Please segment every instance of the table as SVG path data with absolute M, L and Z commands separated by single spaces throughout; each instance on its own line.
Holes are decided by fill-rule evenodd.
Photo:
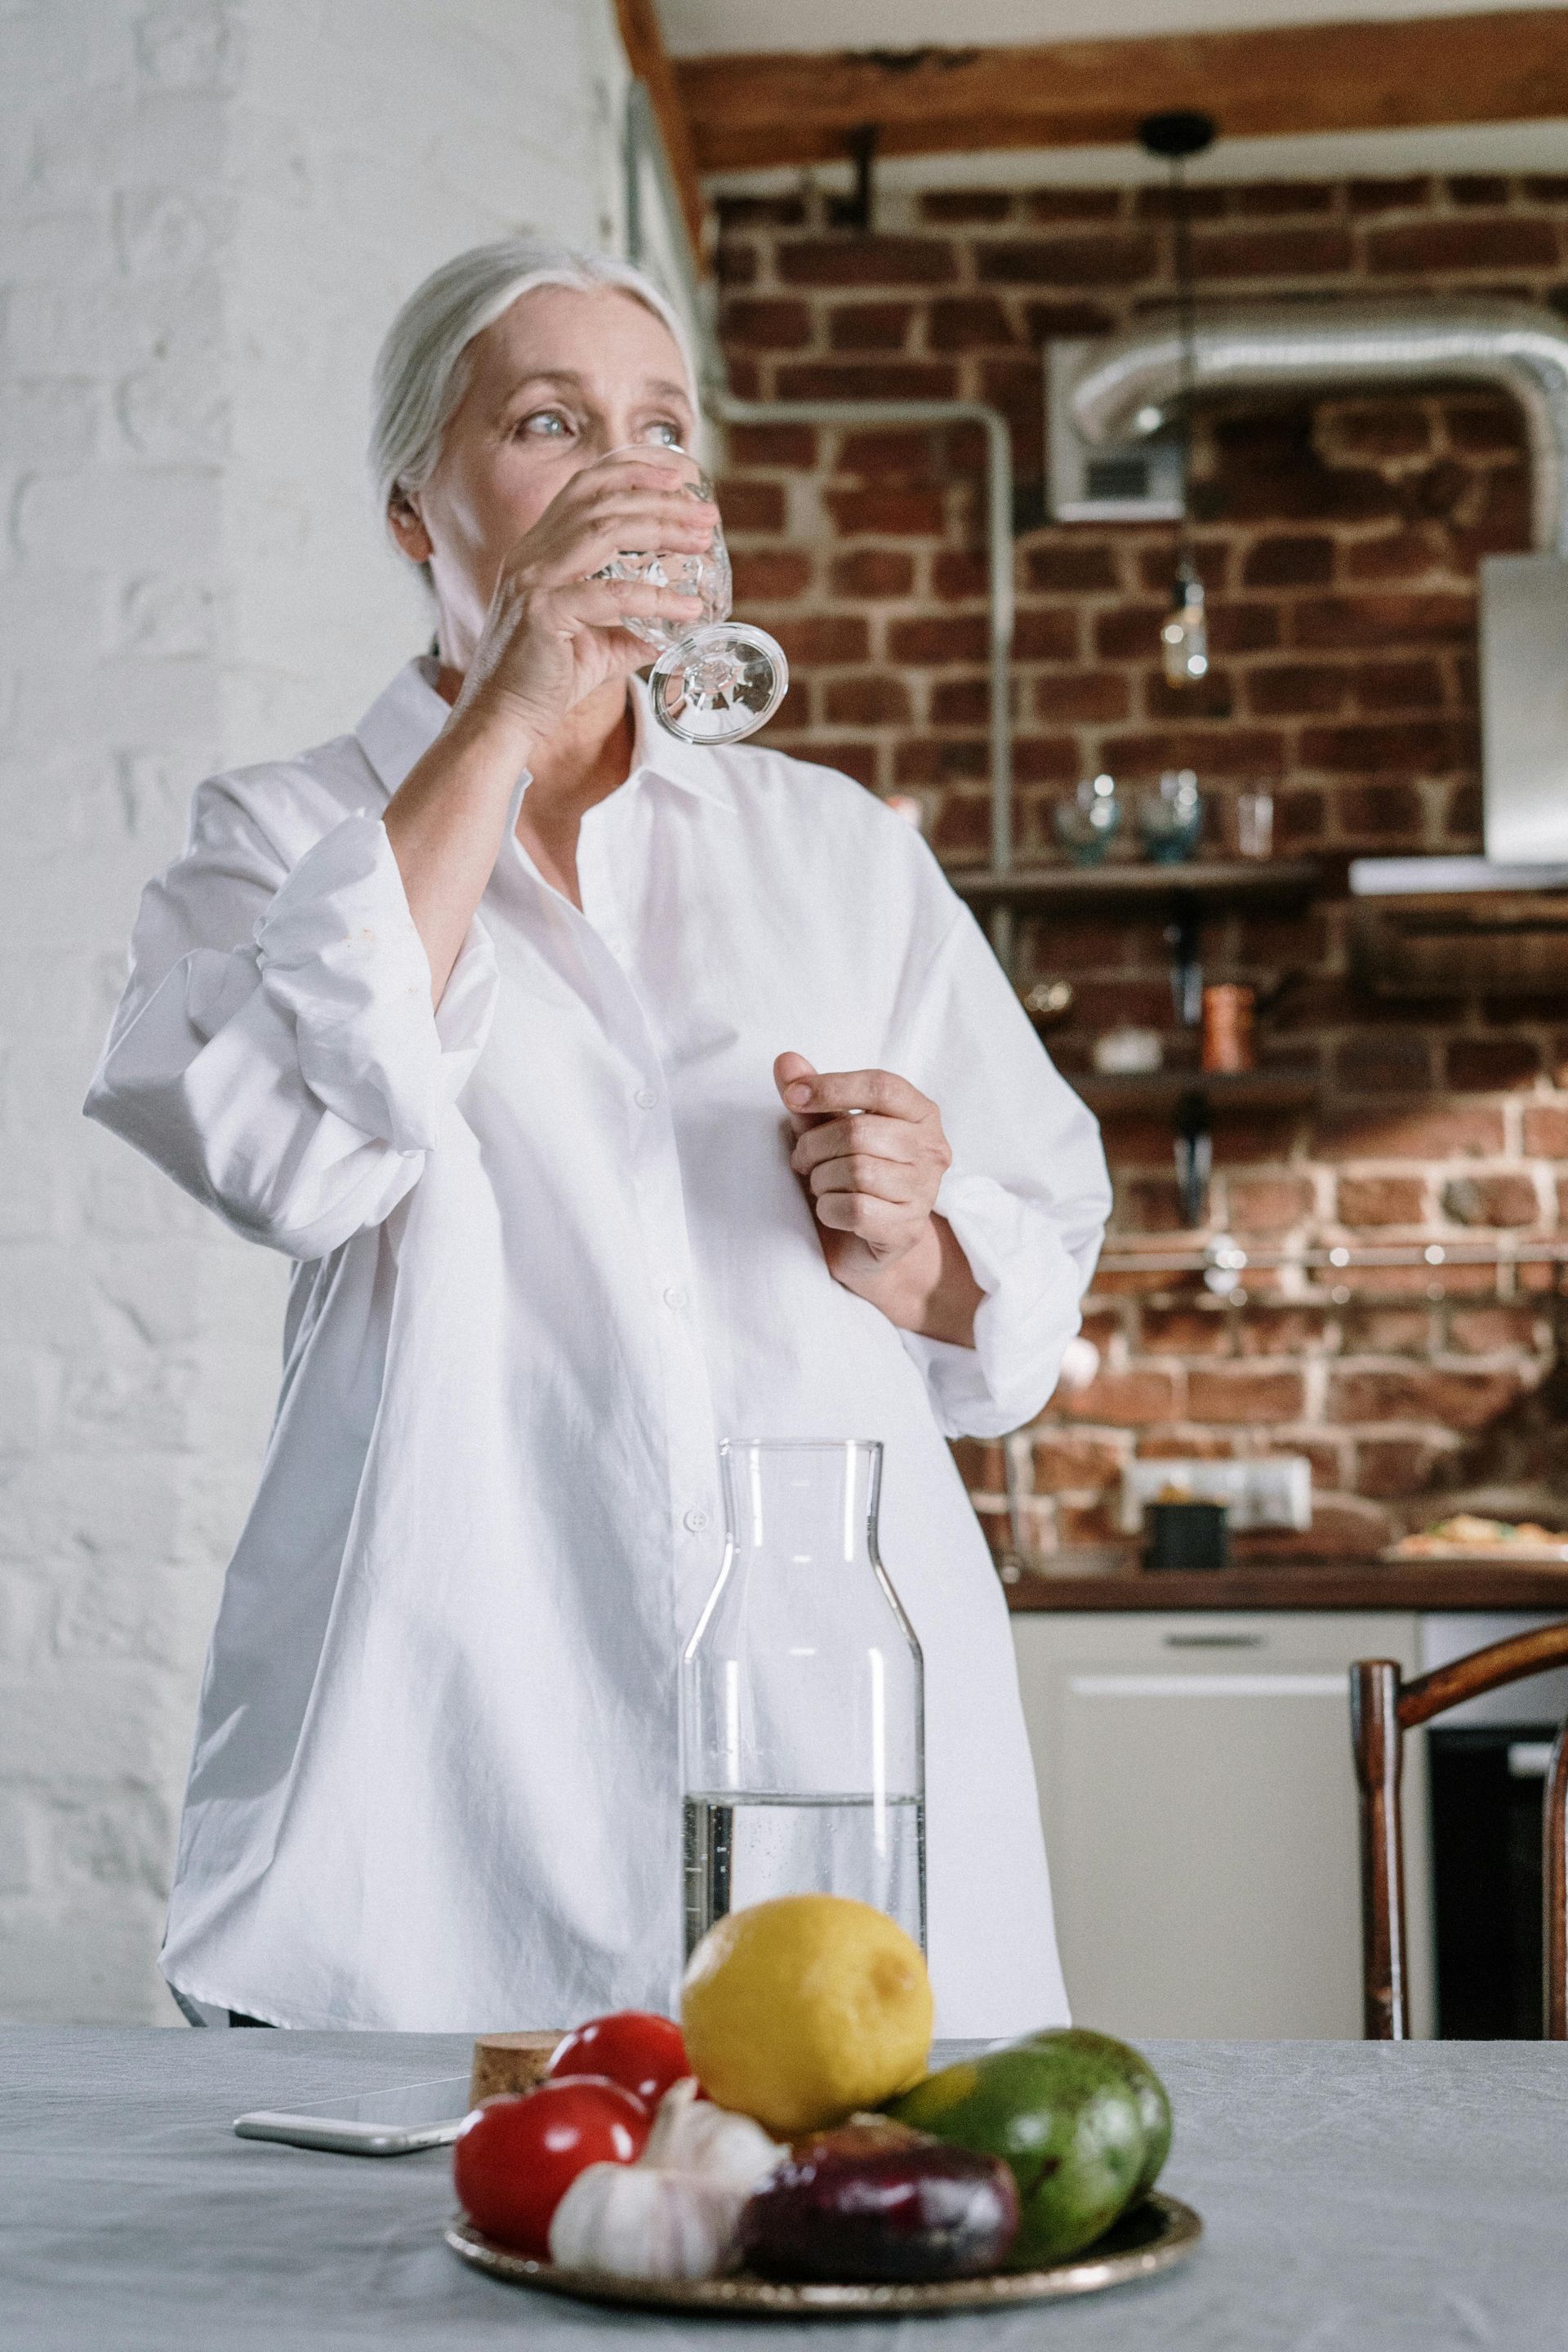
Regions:
M 680 2323 L 548 2301 L 467 2271 L 440 2242 L 451 2194 L 445 2150 L 377 2160 L 237 2140 L 231 2119 L 249 2106 L 289 2106 L 466 2069 L 468 2043 L 455 2036 L 0 2027 L 0 2338 L 8 2352 L 329 2352 L 374 2346 L 416 2352 L 524 2344 L 533 2352 L 749 2343 L 886 2352 L 894 2345 L 939 2352 L 1540 2352 L 1568 2338 L 1568 2044 L 1165 2043 L 1150 2049 L 1173 2094 L 1178 2128 L 1166 2183 L 1204 2214 L 1207 2240 L 1185 2269 L 1137 2288 L 1011 2315 L 905 2323 Z

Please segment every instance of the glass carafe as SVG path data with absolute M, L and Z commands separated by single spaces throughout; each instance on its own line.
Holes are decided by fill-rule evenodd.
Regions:
M 732 1440 L 721 1446 L 728 1531 L 723 1567 L 682 1660 L 680 1700 L 686 1955 L 718 1916 L 774 1895 L 817 1891 L 852 1896 L 890 1915 L 925 1948 L 923 1683 L 921 1649 L 879 1556 L 877 1529 L 882 1446 L 873 1442 L 773 1443 Z

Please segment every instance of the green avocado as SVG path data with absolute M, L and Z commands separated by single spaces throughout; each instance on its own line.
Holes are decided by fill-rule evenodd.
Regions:
M 1173 2128 L 1170 2099 L 1159 2076 L 1140 2052 L 1117 2038 L 1086 2028 L 1046 2029 L 1026 2038 L 1027 2046 L 1047 2046 L 1067 2041 L 1083 2051 L 1101 2054 L 1108 2063 L 1120 2067 L 1136 2095 L 1149 2146 L 1145 2164 L 1128 2204 L 1138 2202 L 1154 2185 L 1168 2158 Z
M 889 2114 L 948 2143 L 1005 2158 L 1015 2174 L 1023 2216 L 1009 2260 L 1012 2268 L 1037 2267 L 1068 2258 L 1096 2240 L 1152 2184 L 1168 2146 L 1169 2113 L 1162 2087 L 1136 2053 L 1107 2036 L 1075 2029 L 1054 2031 L 941 2070 L 890 2104 Z

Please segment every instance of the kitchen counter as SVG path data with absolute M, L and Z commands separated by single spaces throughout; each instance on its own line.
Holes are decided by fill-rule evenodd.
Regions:
M 1204 2216 L 1206 2239 L 1185 2266 L 1152 2282 L 1034 2311 L 908 2324 L 688 2325 L 536 2297 L 465 2269 L 441 2242 L 452 2199 L 447 2150 L 378 2160 L 236 2140 L 231 2118 L 246 2107 L 293 2105 L 468 2069 L 468 2042 L 459 2037 L 0 2027 L 0 2329 L 7 2352 L 459 2352 L 469 2345 L 552 2347 L 766 2344 L 885 2347 L 919 2342 L 935 2352 L 1050 2344 L 1119 2352 L 1257 2352 L 1307 2344 L 1424 2352 L 1558 2344 L 1568 2294 L 1568 2045 L 1507 2043 L 1184 2042 L 1149 2045 L 1173 2098 L 1177 2130 L 1165 2183 Z
M 1145 1571 L 1131 1546 L 1123 1551 L 1060 1555 L 1061 1566 L 1047 1573 L 1023 1572 L 1005 1589 L 1012 1612 L 1267 1611 L 1561 1612 L 1568 1617 L 1568 1565 L 1519 1565 L 1428 1559 L 1402 1562 L 1340 1557 L 1278 1562 L 1243 1560 L 1225 1570 L 1209 1572 Z

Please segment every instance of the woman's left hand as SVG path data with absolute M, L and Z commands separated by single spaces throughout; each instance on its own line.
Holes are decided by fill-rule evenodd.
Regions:
M 984 1296 L 945 1221 L 934 1214 L 937 1192 L 952 1159 L 938 1107 L 904 1078 L 883 1069 L 820 1074 L 799 1054 L 784 1053 L 774 1063 L 774 1077 L 795 1138 L 790 1163 L 809 1191 L 828 1270 L 840 1284 L 874 1303 L 900 1327 L 972 1345 L 973 1310 Z

